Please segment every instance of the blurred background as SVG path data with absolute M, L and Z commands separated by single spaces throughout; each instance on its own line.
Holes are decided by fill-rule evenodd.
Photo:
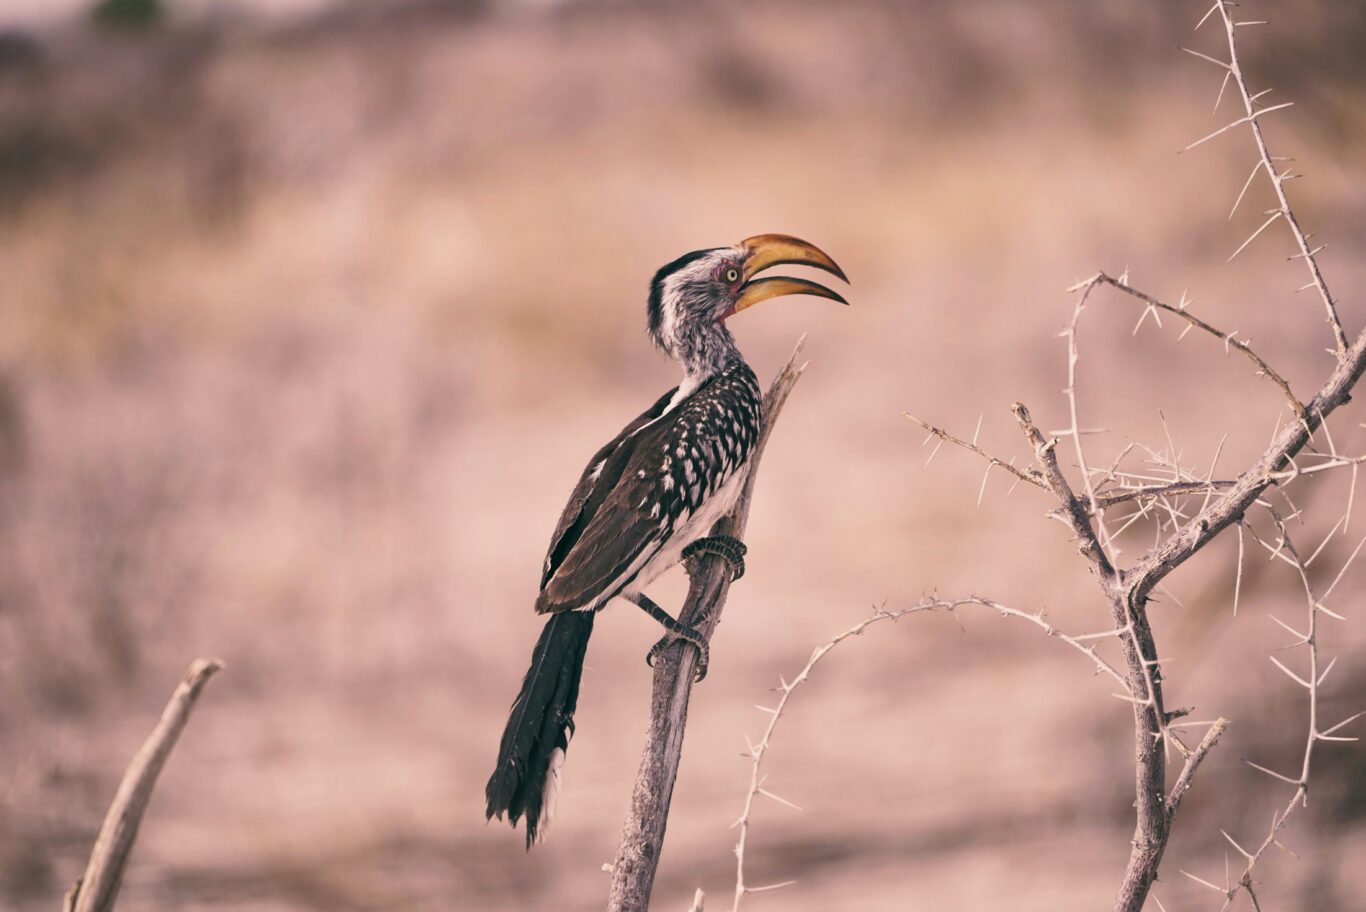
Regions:
M 1241 332 L 1307 397 L 1331 368 L 1330 336 L 1282 225 L 1225 262 L 1272 202 L 1261 184 L 1226 218 L 1255 154 L 1243 130 L 1181 156 L 1177 150 L 1240 114 L 1230 97 L 1212 114 L 1220 73 L 1176 46 L 1221 53 L 1220 31 L 1191 32 L 1205 4 L 980 0 L 714 3 L 514 0 L 103 0 L 2 0 L 0 38 L 0 908 L 50 910 L 80 871 L 118 779 L 186 665 L 198 654 L 226 659 L 162 779 L 124 885 L 121 909 L 400 910 L 600 909 L 646 727 L 653 622 L 629 605 L 611 607 L 593 639 L 559 814 L 547 843 L 526 855 L 520 832 L 483 821 L 483 783 L 540 622 L 531 611 L 543 551 L 564 497 L 594 449 L 677 379 L 644 337 L 645 287 L 653 269 L 684 252 L 774 230 L 805 236 L 833 254 L 853 278 L 850 309 L 794 297 L 751 310 L 731 326 L 765 380 L 806 331 L 810 363 L 766 455 L 749 528 L 749 574 L 733 589 L 708 678 L 696 691 L 654 907 L 681 910 L 699 885 L 720 905 L 733 887 L 733 829 L 749 781 L 744 738 L 760 732 L 772 685 L 874 605 L 905 606 L 927 591 L 991 596 L 1081 634 L 1111 626 L 1088 572 L 1042 495 L 993 476 L 977 506 L 982 464 L 946 447 L 931 464 L 908 410 L 998 452 L 1027 458 L 1007 406 L 1021 398 L 1045 427 L 1065 427 L 1064 288 L 1101 268 Z M 1109 907 L 1132 837 L 1132 713 L 1079 656 L 1030 627 L 972 611 L 912 617 L 841 646 L 797 697 L 770 754 L 768 786 L 805 810 L 760 802 L 751 835 L 749 882 L 798 881 L 746 909 L 907 908 L 1077 910 Z M 1303 696 L 1266 661 L 1304 610 L 1292 572 L 1249 549 L 1238 616 L 1231 611 L 1237 539 L 1223 539 L 1173 576 L 1153 617 L 1172 704 L 1233 722 L 1184 804 L 1156 892 L 1167 909 L 1209 908 L 1218 897 L 1178 874 L 1178 867 L 1220 882 L 1230 849 L 1218 830 L 1255 845 L 1290 789 L 1239 763 L 1296 769 L 1306 726 Z M 1365 323 L 1366 6 L 1307 0 L 1243 5 L 1248 81 L 1297 106 L 1268 119 L 1268 142 L 1308 177 L 1288 185 L 1353 335 Z M 1275 389 L 1211 339 L 1138 320 L 1132 300 L 1097 291 L 1083 327 L 1081 408 L 1094 463 L 1105 464 L 1129 439 L 1178 448 L 1189 465 L 1235 471 L 1263 447 L 1285 410 Z M 1366 909 L 1366 767 L 1359 747 L 1332 744 L 1319 752 L 1311 803 L 1259 871 L 1267 909 Z M 1354 569 L 1334 598 L 1349 621 L 1324 628 L 1327 720 L 1366 708 L 1366 642 Z M 1317 547 L 1346 506 L 1346 477 L 1300 483 L 1301 549 Z M 1366 525 L 1358 518 L 1324 545 L 1314 580 L 1331 581 Z M 1339 449 L 1366 451 L 1359 405 L 1332 422 Z M 679 570 L 657 584 L 656 599 L 676 607 L 687 583 Z M 1153 541 L 1139 525 L 1123 541 L 1130 560 Z

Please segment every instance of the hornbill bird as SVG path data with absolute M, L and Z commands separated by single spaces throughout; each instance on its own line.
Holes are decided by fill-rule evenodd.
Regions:
M 666 393 L 593 456 L 571 494 L 551 538 L 534 610 L 549 616 L 532 653 L 531 663 L 504 729 L 495 769 L 486 786 L 487 818 L 506 816 L 514 826 L 525 815 L 527 849 L 543 835 L 555 809 L 562 764 L 571 736 L 583 664 L 596 613 L 617 596 L 630 600 L 658 620 L 668 633 L 647 653 L 647 663 L 679 638 L 699 649 L 698 681 L 705 675 L 709 654 L 706 638 L 659 607 L 642 591 L 654 578 L 684 558 L 703 551 L 722 555 L 731 565 L 733 579 L 743 574 L 744 545 L 733 538 L 707 535 L 716 521 L 730 510 L 740 493 L 761 425 L 761 392 L 754 373 L 739 352 L 725 321 L 740 311 L 778 295 L 807 294 L 848 304 L 838 293 L 812 281 L 786 277 L 756 278 L 756 274 L 783 263 L 821 268 L 848 282 L 839 265 L 814 245 L 784 234 L 754 236 L 734 246 L 693 251 L 660 268 L 653 278 L 648 295 L 648 331 L 654 343 L 683 367 L 683 382 Z

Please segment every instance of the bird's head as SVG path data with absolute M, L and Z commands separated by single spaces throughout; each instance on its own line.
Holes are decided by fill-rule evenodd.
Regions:
M 662 350 L 685 363 L 705 353 L 693 350 L 717 336 L 729 339 L 721 325 L 729 317 L 769 298 L 798 294 L 813 295 L 848 304 L 840 294 L 820 284 L 804 279 L 779 276 L 756 278 L 757 274 L 774 266 L 792 264 L 819 268 L 847 282 L 846 275 L 830 256 L 808 242 L 781 233 L 753 236 L 736 245 L 690 252 L 659 269 L 651 283 L 648 312 L 650 337 Z

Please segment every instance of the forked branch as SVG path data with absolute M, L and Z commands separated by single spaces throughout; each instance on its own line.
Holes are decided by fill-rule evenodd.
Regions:
M 1174 816 L 1197 771 L 1227 726 L 1222 718 L 1212 723 L 1195 749 L 1187 748 L 1171 724 L 1181 714 L 1164 709 L 1162 669 L 1147 614 L 1150 598 L 1163 579 L 1231 525 L 1238 524 L 1241 538 L 1247 511 L 1259 505 L 1271 511 L 1268 488 L 1283 489 L 1302 474 L 1349 466 L 1354 478 L 1360 460 L 1339 454 L 1326 427 L 1325 419 L 1346 401 L 1366 368 L 1366 331 L 1350 345 L 1316 259 L 1288 201 L 1284 185 L 1291 175 L 1277 170 L 1262 132 L 1260 118 L 1287 105 L 1260 108 L 1246 85 L 1237 56 L 1236 23 L 1226 0 L 1217 0 L 1206 18 L 1218 14 L 1227 32 L 1230 62 L 1195 53 L 1225 69 L 1224 87 L 1235 85 L 1246 115 L 1187 147 L 1192 148 L 1243 125 L 1250 127 L 1259 157 L 1251 179 L 1261 170 L 1269 179 L 1280 205 L 1239 250 L 1278 220 L 1286 221 L 1310 273 L 1309 287 L 1317 288 L 1336 342 L 1336 365 L 1307 403 L 1295 394 L 1288 381 L 1245 341 L 1191 314 L 1184 299 L 1175 307 L 1101 271 L 1073 288 L 1080 293 L 1067 331 L 1069 428 L 1052 436 L 1043 435 L 1020 404 L 1012 408 L 1038 463 L 1036 468 L 1007 466 L 1017 477 L 1049 490 L 1060 506 L 1052 513 L 1065 522 L 1096 575 L 1125 651 L 1127 693 L 1135 714 L 1135 787 L 1136 827 L 1131 854 L 1115 904 L 1116 912 L 1140 912 L 1148 896 L 1169 838 Z M 1109 470 L 1097 475 L 1089 466 L 1077 409 L 1078 324 L 1091 290 L 1104 283 L 1143 303 L 1139 326 L 1148 315 L 1171 314 L 1242 354 L 1280 390 L 1296 417 L 1277 429 L 1266 449 L 1233 479 L 1215 479 L 1213 464 L 1205 476 L 1183 469 L 1169 436 L 1170 457 L 1134 443 L 1126 447 Z M 1319 670 L 1316 640 L 1318 614 L 1328 611 L 1310 589 L 1305 567 L 1278 516 L 1279 539 L 1269 550 L 1298 569 L 1310 604 L 1307 633 L 1298 634 L 1309 651 L 1309 669 L 1301 675 L 1273 658 L 1283 672 L 1310 691 L 1310 722 L 1304 761 L 1297 777 L 1268 772 L 1297 788 L 1259 849 L 1242 852 L 1248 863 L 1240 879 L 1219 889 L 1228 902 L 1242 889 L 1252 895 L 1251 872 L 1305 792 L 1314 743 L 1334 739 L 1341 725 L 1321 732 L 1317 722 L 1317 689 L 1324 673 Z M 1160 505 L 1155 546 L 1128 569 L 1117 565 L 1118 550 L 1106 526 L 1106 509 L 1133 500 L 1140 506 L 1130 521 L 1148 515 L 1153 504 Z M 1171 473 L 1166 476 L 1120 470 L 1121 462 L 1136 446 Z M 1329 445 L 1321 463 L 1303 468 L 1295 460 L 1321 430 Z M 1080 482 L 1069 482 L 1056 450 L 1061 436 L 1070 437 Z M 1006 464 L 970 443 L 922 422 L 935 436 L 975 452 L 993 467 Z M 1169 792 L 1166 783 L 1167 752 L 1174 748 L 1186 759 Z M 1204 495 L 1195 511 L 1174 502 L 1185 495 Z M 1351 508 L 1333 529 L 1346 528 Z M 1114 479 L 1119 488 L 1103 488 Z
M 1234 213 L 1260 172 L 1269 181 L 1279 204 L 1234 253 L 1235 257 L 1279 220 L 1288 225 L 1311 280 L 1299 290 L 1316 288 L 1334 338 L 1335 364 L 1316 392 L 1305 401 L 1249 342 L 1190 313 L 1184 296 L 1175 307 L 1101 271 L 1080 283 L 1071 321 L 1066 328 L 1068 428 L 1044 434 L 1021 404 L 1012 409 L 1034 456 L 1034 467 L 1000 459 L 971 441 L 915 418 L 939 447 L 946 441 L 986 461 L 985 481 L 996 468 L 1051 494 L 1057 505 L 1049 515 L 1062 520 L 1096 575 L 1113 627 L 1093 638 L 1119 637 L 1125 656 L 1121 672 L 1110 667 L 1134 713 L 1136 825 L 1129 859 L 1114 905 L 1115 912 L 1141 912 L 1150 894 L 1180 806 L 1197 773 L 1228 726 L 1224 718 L 1203 724 L 1184 721 L 1186 709 L 1167 711 L 1163 699 L 1163 670 L 1149 621 L 1148 605 L 1165 578 L 1232 524 L 1239 530 L 1238 567 L 1233 593 L 1235 615 L 1242 582 L 1244 534 L 1298 571 L 1308 608 L 1303 630 L 1274 618 L 1297 639 L 1289 648 L 1307 650 L 1306 662 L 1272 659 L 1275 666 L 1308 694 L 1308 726 L 1300 770 L 1291 774 L 1255 767 L 1294 789 L 1287 804 L 1278 810 L 1265 837 L 1251 851 L 1224 834 L 1246 862 L 1241 874 L 1221 886 L 1195 878 L 1221 894 L 1226 908 L 1244 890 L 1257 906 L 1251 872 L 1307 795 L 1311 762 L 1318 743 L 1355 739 L 1339 733 L 1362 713 L 1329 726 L 1319 722 L 1319 688 L 1332 666 L 1319 664 L 1319 617 L 1340 618 L 1324 604 L 1366 541 L 1357 547 L 1331 586 L 1317 596 L 1306 571 L 1325 545 L 1302 559 L 1274 502 L 1285 500 L 1294 516 L 1301 514 L 1285 490 L 1300 477 L 1342 467 L 1352 472 L 1346 510 L 1328 536 L 1348 529 L 1360 458 L 1338 452 L 1326 419 L 1348 400 L 1366 368 L 1366 330 L 1350 343 L 1316 258 L 1322 247 L 1311 248 L 1286 195 L 1285 184 L 1296 175 L 1280 170 L 1263 136 L 1261 118 L 1291 105 L 1257 106 L 1263 94 L 1249 92 L 1238 55 L 1237 30 L 1252 23 L 1234 20 L 1230 0 L 1216 0 L 1202 21 L 1222 21 L 1228 41 L 1228 61 L 1191 51 L 1225 71 L 1219 97 L 1232 85 L 1242 101 L 1243 115 L 1188 146 L 1189 150 L 1246 125 L 1257 149 L 1257 163 L 1233 206 Z M 1165 451 L 1129 442 L 1106 470 L 1093 469 L 1088 460 L 1078 406 L 1079 325 L 1091 291 L 1107 284 L 1144 305 L 1135 332 L 1149 316 L 1173 315 L 1198 330 L 1222 341 L 1226 351 L 1236 350 L 1276 386 L 1296 417 L 1276 427 L 1266 448 L 1232 479 L 1215 477 L 1223 442 L 1205 473 L 1185 468 L 1169 432 Z M 934 599 L 898 613 L 879 613 L 817 650 L 793 683 L 784 682 L 763 740 L 750 750 L 754 771 L 740 826 L 735 907 L 747 892 L 743 867 L 750 810 L 757 795 L 773 796 L 762 787 L 761 764 L 772 733 L 793 689 L 832 646 L 875 621 L 957 604 Z M 1116 539 L 1134 520 L 1151 518 L 1156 540 L 1149 551 L 1129 566 L 1121 566 Z M 1263 540 L 1246 518 L 1255 506 L 1273 516 L 1278 533 L 1274 541 Z M 1108 530 L 1106 510 L 1130 502 L 1137 506 L 1117 534 Z M 1182 732 L 1196 725 L 1208 726 L 1193 749 L 1182 740 Z M 1302 467 L 1298 461 L 1314 437 L 1321 434 L 1327 448 L 1310 449 L 1311 463 Z M 1172 750 L 1184 760 L 1169 788 L 1167 764 Z M 1156 469 L 1127 467 L 1130 454 L 1144 455 Z M 1058 441 L 1068 438 L 1068 459 L 1060 459 Z M 1077 637 L 1074 646 L 1094 637 Z

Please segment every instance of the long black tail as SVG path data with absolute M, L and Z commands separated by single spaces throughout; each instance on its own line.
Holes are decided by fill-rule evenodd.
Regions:
M 487 818 L 506 816 L 513 825 L 525 814 L 527 849 L 533 845 L 552 817 L 559 783 L 559 773 L 574 727 L 573 720 L 586 651 L 596 611 L 568 611 L 553 615 L 545 625 L 533 651 L 531 662 L 502 737 L 496 767 L 486 786 Z

